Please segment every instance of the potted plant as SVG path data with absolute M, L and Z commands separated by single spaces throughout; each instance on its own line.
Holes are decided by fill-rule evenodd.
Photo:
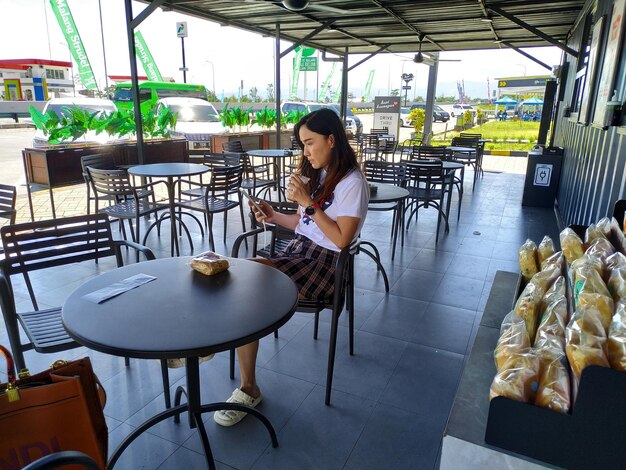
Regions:
M 474 126 L 474 122 L 473 120 L 474 116 L 472 111 L 470 110 L 466 110 L 463 114 L 463 128 L 466 129 L 470 128 Z
M 425 121 L 425 110 L 421 108 L 413 108 L 410 112 L 408 116 L 408 120 L 412 122 L 412 125 L 415 131 L 415 132 L 411 133 L 411 139 L 413 140 L 420 139 L 420 136 L 423 130 L 424 125 Z
M 277 117 L 275 109 L 270 109 L 266 106 L 260 111 L 255 113 L 256 118 L 256 122 L 260 127 L 270 129 L 275 127 Z

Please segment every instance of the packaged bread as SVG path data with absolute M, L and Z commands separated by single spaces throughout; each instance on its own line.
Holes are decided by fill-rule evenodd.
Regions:
M 549 267 L 555 267 L 560 268 L 561 272 L 565 272 L 565 260 L 562 252 L 559 251 L 544 260 L 541 264 L 541 270 L 545 270 Z
M 568 413 L 570 409 L 571 405 L 570 380 L 568 370 L 565 364 L 565 359 L 564 354 L 554 355 L 549 353 L 545 354 L 538 352 L 540 363 L 540 368 L 538 376 L 538 386 L 535 401 L 535 405 L 561 413 Z
M 596 224 L 591 223 L 587 228 L 585 232 L 585 243 L 588 245 L 592 243 L 595 240 L 599 238 L 606 238 L 606 236 L 596 225 Z
M 541 320 L 538 327 L 534 344 L 534 347 L 539 350 L 549 351 L 555 354 L 564 354 L 565 350 L 565 329 L 567 324 L 568 310 L 566 297 L 561 297 L 552 302 L 548 306 L 542 313 Z
M 528 281 L 532 278 L 532 276 L 538 272 L 537 251 L 537 246 L 532 240 L 528 239 L 520 248 L 519 253 L 519 257 L 520 271 L 525 280 Z
M 590 365 L 597 365 L 605 367 L 609 367 L 607 352 L 607 336 L 600 320 L 600 315 L 596 307 L 588 305 L 577 309 L 572 317 L 566 329 L 566 351 L 569 362 L 576 379 L 579 379 L 584 368 Z
M 605 269 L 604 268 L 605 264 L 602 259 L 598 256 L 593 254 L 589 254 L 585 253 L 584 255 L 574 261 L 571 265 L 571 270 L 573 271 L 577 270 L 580 266 L 586 265 L 591 267 L 596 270 L 601 277 L 603 277 Z
M 609 296 L 600 294 L 581 292 L 578 296 L 576 304 L 576 309 L 587 306 L 593 306 L 598 310 L 600 317 L 600 321 L 605 331 L 607 333 L 614 313 L 614 300 Z
M 229 261 L 213 252 L 209 251 L 201 254 L 191 260 L 190 265 L 193 269 L 205 275 L 209 276 L 217 274 L 228 269 L 229 267 Z
M 527 352 L 516 354 L 507 359 L 503 365 L 502 370 L 497 373 L 492 383 L 490 390 L 490 400 L 498 396 L 502 396 L 514 400 L 527 403 L 534 403 L 537 387 L 539 367 L 539 359 L 530 349 Z
M 607 217 L 604 217 L 598 221 L 595 225 L 598 231 L 602 233 L 602 234 L 605 238 L 610 239 L 612 235 L 612 228 L 611 219 Z
M 609 362 L 612 368 L 622 371 L 626 371 L 626 304 L 623 302 L 619 302 L 616 308 L 616 312 L 612 319 L 608 335 L 608 356 Z
M 582 241 L 578 235 L 569 227 L 563 230 L 560 234 L 560 242 L 561 248 L 566 259 L 569 264 L 573 263 L 577 259 L 581 257 L 584 253 L 584 249 Z
M 541 306 L 542 293 L 535 284 L 529 283 L 525 288 L 518 299 L 514 308 L 515 313 L 521 317 L 525 322 L 529 337 L 530 344 L 533 344 L 538 323 Z
M 610 228 L 611 236 L 606 238 L 608 238 L 615 241 L 617 249 L 622 251 L 626 249 L 626 238 L 622 227 L 618 221 L 613 217 L 610 220 Z
M 551 256 L 555 254 L 555 250 L 553 241 L 550 237 L 546 235 L 542 240 L 539 245 L 537 249 L 537 253 L 539 265 L 540 265 L 547 259 Z
M 545 311 L 548 305 L 558 299 L 566 297 L 566 282 L 564 276 L 559 276 L 548 290 L 544 295 L 542 299 L 542 311 Z
M 611 243 L 607 238 L 601 237 L 593 240 L 588 246 L 585 253 L 589 255 L 595 255 L 599 257 L 604 263 L 609 256 L 613 255 L 616 251 L 615 247 Z
M 626 266 L 609 271 L 609 278 L 607 283 L 607 287 L 613 299 L 616 303 L 622 300 L 626 300 Z
M 619 267 L 626 267 L 626 256 L 619 252 L 617 252 L 610 256 L 606 260 L 606 267 L 608 271 L 615 269 Z
M 501 326 L 500 335 L 494 353 L 494 357 L 497 370 L 500 370 L 506 361 L 513 355 L 518 354 L 530 348 L 530 341 L 524 320 L 513 311 L 508 314 L 504 318 Z
M 547 269 L 540 271 L 533 276 L 529 282 L 537 286 L 539 293 L 543 296 L 553 284 L 556 280 L 561 274 L 561 271 L 556 267 L 548 267 Z
M 583 306 L 594 306 L 599 313 L 599 317 L 606 333 L 610 324 L 614 311 L 614 302 L 603 280 L 594 268 L 588 265 L 583 265 L 572 270 L 574 291 L 574 309 L 577 310 Z

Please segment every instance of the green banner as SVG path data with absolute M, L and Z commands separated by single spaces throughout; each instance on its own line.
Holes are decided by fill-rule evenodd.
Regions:
M 334 92 L 332 98 L 332 102 L 336 103 L 337 101 L 338 103 L 341 96 L 342 82 L 342 77 L 340 77 L 338 82 L 337 87 Z
M 371 88 L 375 71 L 376 70 L 372 69 L 369 74 L 365 87 L 364 94 L 364 101 L 368 103 L 370 95 L 371 91 Z
M 141 32 L 137 31 L 134 34 L 136 54 L 140 61 L 147 76 L 149 81 L 163 81 L 163 79 L 158 68 L 155 63 Z
M 293 74 L 291 90 L 290 95 L 290 99 L 297 99 L 297 94 L 298 86 L 299 82 L 300 68 L 302 57 L 303 50 L 301 47 L 296 53 L 293 66 Z
M 69 6 L 65 0 L 50 0 L 51 6 L 65 37 L 67 43 L 76 64 L 80 79 L 83 85 L 87 89 L 98 89 L 96 81 L 85 50 L 76 26 L 73 19 Z
M 337 62 L 333 62 L 331 70 L 329 74 L 323 83 L 320 92 L 320 96 L 322 100 L 325 100 L 331 80 L 336 68 Z
M 303 57 L 301 58 L 300 67 L 300 71 L 304 72 L 313 71 L 317 71 L 318 67 L 318 64 L 317 57 Z M 293 60 L 293 65 L 295 68 L 295 57 Z

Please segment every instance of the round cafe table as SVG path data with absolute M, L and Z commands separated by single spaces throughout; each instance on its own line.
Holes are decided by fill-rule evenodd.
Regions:
M 298 302 L 298 289 L 289 277 L 277 270 L 256 262 L 234 258 L 228 270 L 212 276 L 205 276 L 188 267 L 190 256 L 160 259 L 124 266 L 90 279 L 70 294 L 62 309 L 63 324 L 71 337 L 81 344 L 95 350 L 112 355 L 148 359 L 186 358 L 186 383 L 187 403 L 170 408 L 149 419 L 133 431 L 112 454 L 107 468 L 112 468 L 126 447 L 141 434 L 159 422 L 187 411 L 200 434 L 208 467 L 215 468 L 211 450 L 201 414 L 222 409 L 231 409 L 245 411 L 261 420 L 270 434 L 275 448 L 278 444 L 272 425 L 258 410 L 230 403 L 200 404 L 199 357 L 232 349 L 264 337 L 286 323 L 294 313 Z M 139 274 L 146 274 L 157 279 L 97 304 L 84 296 Z
M 278 160 L 276 166 L 278 174 L 276 176 L 276 180 L 278 183 L 278 201 L 281 202 L 281 193 L 285 199 L 282 182 L 282 175 L 285 174 L 285 161 L 296 155 L 300 155 L 300 150 L 284 149 L 259 149 L 257 150 L 249 150 L 245 152 L 250 156 L 255 157 L 260 157 L 266 159 L 272 158 L 270 159 Z

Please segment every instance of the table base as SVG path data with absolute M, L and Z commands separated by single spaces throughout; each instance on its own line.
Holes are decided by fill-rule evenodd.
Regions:
M 160 226 L 163 221 L 167 219 L 171 219 L 172 215 L 168 213 L 163 213 L 156 221 L 152 223 L 146 231 L 142 243 L 144 246 L 152 229 L 156 226 L 158 235 L 160 236 Z M 180 215 L 174 215 L 174 219 L 173 224 L 179 223 L 179 230 L 184 229 L 189 241 L 192 252 L 193 250 L 193 245 L 192 238 L 188 229 L 181 216 L 184 213 L 180 213 Z M 174 251 L 176 252 L 176 256 L 180 256 L 180 251 L 177 236 L 175 236 L 171 248 L 171 256 L 174 257 Z M 202 237 L 204 237 L 204 231 L 200 220 L 192 214 L 185 212 L 184 214 L 193 218 L 198 224 L 200 228 Z

